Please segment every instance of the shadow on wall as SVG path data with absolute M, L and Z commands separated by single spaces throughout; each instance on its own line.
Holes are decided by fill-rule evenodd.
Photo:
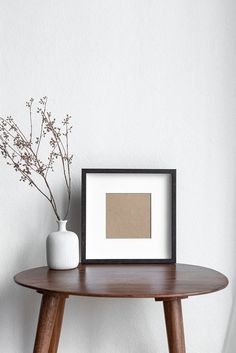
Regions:
M 9 352 L 14 352 L 17 345 L 19 352 L 31 352 L 32 350 L 39 307 L 39 295 L 32 291 L 19 286 L 13 282 L 13 277 L 19 268 L 24 268 L 27 255 L 31 253 L 31 245 L 29 245 L 20 256 L 15 259 L 15 264 L 11 265 L 13 269 L 16 269 L 4 283 L 4 287 L 1 291 L 0 300 L 0 336 L 1 346 L 9 347 Z
M 72 297 L 68 300 L 66 308 L 60 347 L 62 352 L 73 346 L 74 352 L 130 352 L 141 353 L 148 352 L 152 353 L 156 352 L 159 345 L 158 339 L 156 331 L 162 332 L 163 316 L 161 311 L 162 307 L 158 305 L 153 301 L 136 299 L 123 299 L 84 298 L 76 298 Z M 151 307 L 161 318 L 154 326 L 150 320 L 150 313 L 147 309 Z M 162 352 L 166 352 L 167 348 L 167 343 L 165 348 L 162 347 Z M 150 335 L 145 335 L 146 329 Z M 68 333 L 64 336 L 65 330 Z
M 68 225 L 67 229 L 74 232 L 78 235 L 80 241 L 81 237 L 81 196 L 79 191 L 78 190 L 74 192 L 73 191 L 72 195 L 70 211 Z
M 236 341 L 236 337 L 235 333 L 236 327 L 236 295 L 235 280 L 236 280 L 235 278 L 232 285 L 233 287 L 232 292 L 235 293 L 233 298 L 232 305 L 231 313 L 228 325 L 226 337 L 225 339 L 223 353 L 235 353 Z

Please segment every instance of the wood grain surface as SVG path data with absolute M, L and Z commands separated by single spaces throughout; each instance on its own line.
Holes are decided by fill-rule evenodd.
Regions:
M 222 274 L 214 270 L 198 266 L 179 264 L 148 264 L 142 265 L 136 264 L 134 265 L 79 265 L 78 269 L 62 271 L 50 270 L 46 267 L 40 267 L 21 272 L 15 276 L 15 282 L 20 285 L 40 291 L 62 293 L 60 294 L 70 295 L 102 297 L 137 298 L 157 298 L 161 299 L 180 298 L 214 292 L 222 289 L 227 286 L 228 282 L 227 278 Z
M 58 304 L 56 319 L 55 319 L 53 331 L 49 348 L 48 353 L 57 353 L 59 342 L 62 325 L 66 297 L 62 296 L 61 295 L 59 302 L 59 306 Z
M 165 319 L 167 334 L 169 350 L 170 353 L 186 353 L 185 346 L 184 330 L 183 321 L 181 301 L 180 299 L 175 299 L 177 300 L 173 300 L 165 301 L 163 302 L 164 308 Z
M 40 353 L 49 352 L 50 345 L 56 318 L 59 304 L 60 302 L 60 296 L 58 295 L 53 296 L 45 294 L 42 298 L 37 330 L 34 347 L 33 353 Z

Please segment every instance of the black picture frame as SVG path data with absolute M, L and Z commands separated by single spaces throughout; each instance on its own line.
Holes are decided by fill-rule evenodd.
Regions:
M 82 169 L 82 206 L 81 239 L 81 263 L 84 264 L 149 264 L 167 264 L 176 263 L 176 169 L 104 169 L 90 168 L 88 169 Z M 123 173 L 144 174 L 170 174 L 171 178 L 171 257 L 164 259 L 98 259 L 87 259 L 86 256 L 86 178 L 89 173 L 115 173 L 119 174 Z

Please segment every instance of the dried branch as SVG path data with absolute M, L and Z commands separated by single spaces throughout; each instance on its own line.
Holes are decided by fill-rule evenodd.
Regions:
M 48 180 L 49 172 L 54 172 L 54 165 L 57 159 L 61 160 L 62 169 L 66 187 L 68 200 L 65 216 L 66 218 L 69 212 L 71 197 L 71 174 L 70 169 L 73 155 L 69 156 L 68 139 L 68 134 L 72 129 L 70 122 L 71 117 L 67 115 L 62 124 L 65 129 L 64 133 L 61 128 L 56 126 L 56 120 L 51 118 L 51 113 L 47 112 L 47 97 L 42 97 L 39 102 L 41 106 L 36 109 L 40 117 L 40 130 L 38 135 L 33 136 L 33 127 L 32 108 L 34 100 L 33 98 L 26 102 L 29 112 L 30 133 L 28 139 L 11 116 L 5 118 L 0 118 L 0 151 L 2 155 L 7 161 L 7 165 L 12 165 L 15 170 L 21 174 L 20 181 L 27 181 L 29 185 L 34 187 L 50 202 L 57 219 L 61 219 L 59 215 L 54 195 Z M 47 143 L 49 152 L 46 164 L 39 156 L 40 147 L 44 140 L 45 145 Z M 38 185 L 35 179 L 36 175 L 40 177 L 47 191 L 45 191 Z

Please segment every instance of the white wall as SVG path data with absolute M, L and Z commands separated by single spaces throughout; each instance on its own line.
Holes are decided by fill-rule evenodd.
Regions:
M 0 111 L 3 116 L 9 113 L 17 117 L 24 127 L 28 124 L 24 101 L 30 97 L 48 96 L 50 108 L 60 119 L 64 113 L 71 113 L 74 119 L 73 125 L 72 148 L 75 155 L 73 172 L 74 190 L 71 228 L 79 233 L 80 213 L 80 167 L 178 168 L 178 262 L 208 266 L 224 272 L 232 282 L 226 290 L 210 295 L 187 299 L 183 304 L 185 320 L 187 352 L 192 353 L 234 353 L 236 320 L 234 314 L 230 315 L 233 301 L 235 265 L 236 233 L 236 166 L 235 162 L 236 144 L 236 2 L 232 0 L 164 0 L 89 0 L 47 0 L 0 0 Z M 40 296 L 13 283 L 12 276 L 23 269 L 45 265 L 45 237 L 55 226 L 54 217 L 47 204 L 37 192 L 18 182 L 16 174 L 0 160 L 0 201 L 0 334 L 1 350 L 5 353 L 30 353 L 32 349 Z M 167 353 L 162 306 L 152 300 L 137 300 L 70 298 L 67 305 L 59 352 L 76 353 Z M 55 190 L 61 192 L 59 185 Z

